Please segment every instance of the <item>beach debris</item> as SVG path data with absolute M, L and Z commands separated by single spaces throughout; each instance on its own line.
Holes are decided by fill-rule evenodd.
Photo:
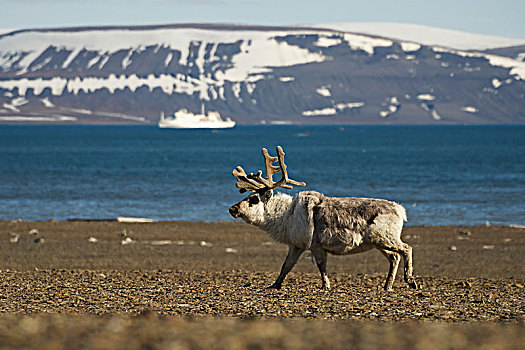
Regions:
M 491 225 L 490 221 L 487 220 L 485 223 L 486 228 L 487 227 L 490 227 Z
M 10 235 L 11 236 L 9 240 L 9 241 L 11 244 L 15 244 L 18 243 L 19 238 L 20 236 L 18 234 L 11 232 Z
M 453 245 L 449 247 L 449 250 L 453 251 L 457 251 L 457 247 L 454 245 Z
M 199 244 L 202 247 L 211 247 L 212 245 L 211 243 L 204 241 L 200 241 Z
M 134 239 L 133 241 L 130 237 L 127 237 L 119 243 L 122 245 L 127 245 L 133 243 L 134 243 Z
M 512 239 L 510 238 L 505 238 L 504 241 L 504 243 L 508 243 L 512 241 Z
M 123 223 L 147 223 L 154 222 L 154 220 L 146 218 L 127 217 L 117 217 L 117 221 Z
M 45 239 L 42 237 L 38 237 L 34 239 L 33 242 L 37 244 L 41 244 L 45 243 Z
M 156 246 L 160 246 L 171 245 L 175 243 L 171 240 L 154 240 L 152 241 L 145 241 L 141 243 L 146 244 L 148 244 Z
M 97 243 L 98 241 L 98 239 L 94 237 L 90 237 L 88 240 L 89 243 Z
M 459 233 L 460 235 L 467 236 L 471 236 L 472 234 L 472 232 L 468 230 L 460 230 Z
M 32 229 L 29 231 L 29 235 L 37 235 L 39 233 L 38 229 Z
M 228 253 L 237 253 L 238 250 L 233 248 L 229 248 L 229 247 L 224 250 Z
M 510 225 L 508 226 L 512 228 L 525 229 L 525 225 L 514 224 L 512 224 Z
M 125 228 L 121 231 L 120 236 L 123 237 L 127 237 L 127 232 Z
M 514 283 L 513 286 L 521 289 L 525 287 L 525 286 L 519 283 Z
M 484 245 L 481 247 L 485 250 L 489 250 L 494 249 L 494 245 Z

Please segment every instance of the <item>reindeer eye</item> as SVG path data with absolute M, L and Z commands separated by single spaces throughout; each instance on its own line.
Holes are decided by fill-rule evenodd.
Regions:
M 248 199 L 249 206 L 258 204 L 260 200 L 258 196 L 253 196 Z

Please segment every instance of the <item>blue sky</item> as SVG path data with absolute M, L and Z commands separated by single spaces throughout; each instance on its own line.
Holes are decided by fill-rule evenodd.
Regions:
M 0 0 L 0 29 L 12 29 L 96 25 L 132 25 L 186 23 L 240 23 L 274 25 L 344 22 L 393 22 L 421 24 L 476 33 L 519 38 L 525 38 L 525 0 L 439 0 L 435 1 L 421 0 L 290 0 Z

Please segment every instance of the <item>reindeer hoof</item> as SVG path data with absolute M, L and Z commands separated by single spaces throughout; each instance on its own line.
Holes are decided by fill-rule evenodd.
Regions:
M 414 289 L 418 289 L 418 285 L 415 280 L 412 279 L 412 280 L 407 281 L 408 285 L 412 288 Z
M 267 289 L 274 289 L 279 290 L 281 289 L 281 285 L 275 284 L 275 283 L 271 285 L 266 288 Z

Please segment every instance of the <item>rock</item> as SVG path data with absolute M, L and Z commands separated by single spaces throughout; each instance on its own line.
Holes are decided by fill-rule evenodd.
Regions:
M 119 243 L 122 245 L 127 245 L 135 242 L 129 237 L 127 237 Z
M 455 284 L 458 287 L 466 288 L 470 288 L 472 287 L 470 282 L 466 281 L 461 281 Z
M 14 233 L 11 232 L 10 234 L 11 238 L 10 236 L 9 241 L 11 244 L 15 244 L 18 243 L 19 239 L 20 236 L 18 234 Z

